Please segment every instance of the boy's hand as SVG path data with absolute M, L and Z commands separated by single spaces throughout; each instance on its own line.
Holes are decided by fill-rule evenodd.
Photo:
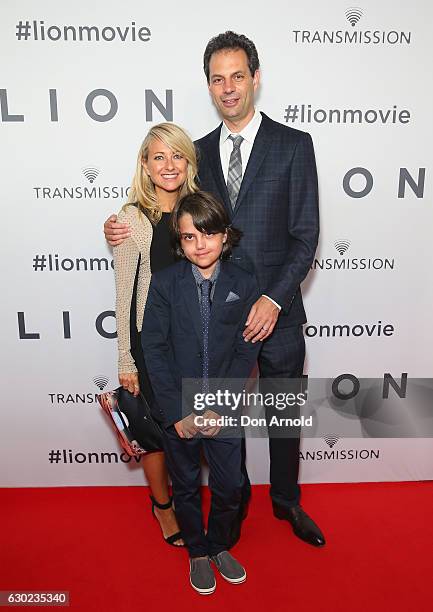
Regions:
M 104 222 L 104 234 L 107 241 L 111 246 L 116 246 L 120 244 L 127 238 L 131 235 L 131 231 L 128 224 L 122 223 L 117 222 L 117 215 L 113 214 Z
M 246 326 L 243 334 L 245 342 L 252 341 L 253 343 L 264 340 L 272 334 L 280 312 L 278 308 L 265 296 L 261 296 L 252 306 L 245 325 Z
M 189 439 L 193 438 L 198 432 L 198 429 L 194 422 L 195 414 L 191 414 L 174 424 L 176 431 L 180 438 Z
M 216 420 L 221 418 L 222 416 L 211 410 L 207 409 L 203 415 L 203 420 L 205 424 L 199 428 L 200 433 L 208 437 L 212 437 L 217 435 L 221 429 L 221 425 L 211 425 L 207 424 L 211 419 Z

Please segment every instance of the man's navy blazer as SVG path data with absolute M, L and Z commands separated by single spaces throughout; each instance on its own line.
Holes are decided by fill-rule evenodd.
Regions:
M 145 310 L 141 335 L 144 356 L 154 395 L 152 410 L 155 417 L 167 427 L 182 419 L 187 414 L 182 414 L 182 379 L 202 379 L 203 331 L 197 286 L 192 272 L 191 263 L 185 259 L 156 273 L 152 277 Z M 249 375 L 257 359 L 260 343 L 245 342 L 242 335 L 250 308 L 260 295 L 255 277 L 232 263 L 222 261 L 211 305 L 209 333 L 209 378 L 218 379 L 228 378 L 245 380 Z
M 210 192 L 224 202 L 233 224 L 244 232 L 240 245 L 233 250 L 232 261 L 245 269 L 255 273 L 258 280 L 261 294 L 266 294 L 283 307 L 276 326 L 283 327 L 304 323 L 306 318 L 299 286 L 306 276 L 311 266 L 317 246 L 319 230 L 318 197 L 317 175 L 313 145 L 309 134 L 277 123 L 262 113 L 262 119 L 247 166 L 244 170 L 242 183 L 234 212 L 231 206 L 221 166 L 219 146 L 221 126 L 196 142 L 199 161 L 199 176 L 201 189 Z

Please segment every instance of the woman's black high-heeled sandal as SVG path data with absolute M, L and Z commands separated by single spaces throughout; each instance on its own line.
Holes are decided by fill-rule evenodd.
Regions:
M 152 513 L 156 520 L 158 520 L 155 514 L 155 507 L 159 509 L 164 510 L 172 508 L 173 497 L 170 497 L 169 502 L 162 504 L 156 501 L 154 497 L 150 496 L 152 503 Z M 166 543 L 173 546 L 180 548 L 185 546 L 184 544 L 178 545 L 174 543 L 183 538 L 180 530 L 170 536 L 166 537 L 163 536 Z

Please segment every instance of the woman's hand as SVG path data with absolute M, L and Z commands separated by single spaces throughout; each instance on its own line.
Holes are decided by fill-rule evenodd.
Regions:
M 125 373 L 123 374 L 119 374 L 119 381 L 122 387 L 130 392 L 135 396 L 137 396 L 140 390 L 139 386 L 138 373 Z

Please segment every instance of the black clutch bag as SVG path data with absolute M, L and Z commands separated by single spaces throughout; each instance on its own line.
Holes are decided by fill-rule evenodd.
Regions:
M 113 425 L 121 445 L 128 455 L 136 456 L 155 451 L 163 450 L 161 427 L 152 416 L 147 402 L 141 393 L 136 397 L 128 391 L 120 387 L 114 390 L 98 395 L 98 400 L 103 410 L 109 417 Z

